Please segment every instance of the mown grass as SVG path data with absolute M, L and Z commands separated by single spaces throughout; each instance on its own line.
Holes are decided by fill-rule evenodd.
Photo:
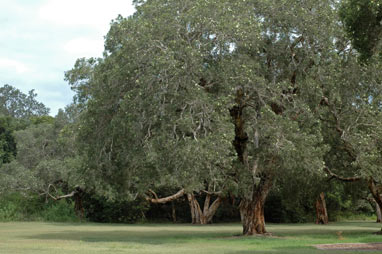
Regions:
M 229 253 L 238 254 L 263 253 L 275 254 L 288 253 L 292 254 L 313 253 L 328 253 L 311 247 L 315 244 L 357 242 L 363 243 L 370 242 L 382 242 L 382 236 L 371 234 L 380 230 L 381 225 L 374 222 L 349 222 L 333 223 L 325 226 L 310 224 L 268 224 L 267 229 L 272 233 L 272 237 L 240 237 L 241 228 L 240 224 L 221 224 L 202 226 L 162 224 L 132 225 L 100 224 L 86 223 L 82 224 L 26 222 L 16 222 L 12 223 L 0 223 L 0 253 L 18 254 L 31 253 L 120 253 L 139 254 L 148 253 L 213 254 Z M 342 253 L 365 253 L 364 251 L 328 251 L 333 254 Z M 342 231 L 343 240 L 339 240 L 338 231 Z M 382 253 L 381 251 L 368 251 L 367 253 Z

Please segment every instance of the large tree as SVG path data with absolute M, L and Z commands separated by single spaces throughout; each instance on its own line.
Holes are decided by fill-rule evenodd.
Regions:
M 172 52 L 178 56 L 172 56 L 153 41 L 146 41 L 145 36 L 155 31 L 155 36 L 162 37 L 168 36 L 147 23 L 136 23 L 140 18 L 138 13 L 135 18 L 124 19 L 120 17 L 113 23 L 106 41 L 106 58 L 98 60 L 97 65 L 92 65 L 94 60 L 79 60 L 74 69 L 66 73 L 67 79 L 78 92 L 78 97 L 87 102 L 80 131 L 80 143 L 84 144 L 82 150 L 87 154 L 89 169 L 94 178 L 88 180 L 88 184 L 94 186 L 94 189 L 107 196 L 117 198 L 134 198 L 147 192 L 167 185 L 189 194 L 192 211 L 197 213 L 202 211 L 195 206 L 194 191 L 204 190 L 214 192 L 223 188 L 227 167 L 233 155 L 230 143 L 233 134 L 229 132 L 230 123 L 220 98 L 214 93 L 206 93 L 204 88 L 198 84 L 203 75 L 208 75 L 206 70 L 201 69 L 203 56 L 196 57 L 195 63 L 190 63 L 190 69 L 178 69 L 171 65 L 182 65 L 181 52 Z M 126 28 L 133 36 L 131 40 L 123 42 Z M 185 51 L 184 46 L 185 41 L 181 41 L 182 45 L 175 45 L 178 51 Z M 187 77 L 189 70 L 204 74 Z M 158 199 L 153 196 L 150 200 L 154 202 L 166 201 L 171 199 Z M 162 68 L 172 57 L 174 62 L 167 68 Z
M 370 126 L 378 125 L 373 108 L 378 108 L 379 84 L 376 67 L 364 67 L 357 62 L 357 53 L 351 49 L 339 21 L 337 1 L 268 1 L 195 0 L 191 1 L 153 0 L 149 1 L 136 1 L 137 12 L 129 18 L 118 17 L 112 24 L 106 39 L 104 57 L 100 59 L 80 59 L 71 71 L 67 72 L 67 78 L 84 104 L 79 134 L 87 160 L 88 183 L 104 195 L 134 198 L 158 187 L 168 185 L 190 194 L 208 187 L 215 191 L 231 192 L 241 199 L 240 209 L 243 225 L 243 235 L 265 233 L 264 207 L 267 195 L 277 180 L 287 175 L 292 179 L 322 175 L 322 168 L 334 168 L 331 158 L 334 144 L 345 144 L 344 153 L 348 157 L 347 142 L 370 142 L 363 138 L 370 134 Z M 360 159 L 368 156 L 367 146 L 358 147 Z M 352 128 L 351 123 L 357 123 L 361 120 L 367 120 L 361 129 Z M 348 139 L 347 135 L 349 126 L 356 132 Z

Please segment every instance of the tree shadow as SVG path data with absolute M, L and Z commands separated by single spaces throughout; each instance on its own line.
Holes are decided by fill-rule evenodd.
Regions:
M 216 234 L 209 232 L 197 231 L 193 230 L 192 232 L 188 231 L 175 231 L 171 230 L 149 231 L 149 230 L 140 232 L 133 229 L 129 230 L 99 231 L 84 231 L 68 230 L 60 232 L 38 234 L 26 237 L 29 239 L 44 240 L 65 240 L 72 241 L 95 242 L 115 242 L 134 243 L 154 245 L 178 243 L 193 241 L 200 239 L 217 239 L 215 238 L 223 235 L 221 234 Z

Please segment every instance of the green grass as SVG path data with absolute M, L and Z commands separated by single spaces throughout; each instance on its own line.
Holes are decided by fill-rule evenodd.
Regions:
M 382 236 L 371 234 L 380 230 L 381 225 L 373 222 L 349 222 L 333 223 L 325 226 L 310 224 L 267 224 L 268 231 L 273 233 L 273 237 L 239 237 L 241 230 L 240 224 L 221 224 L 202 226 L 162 224 L 130 225 L 108 224 L 95 224 L 91 223 L 77 224 L 28 222 L 14 222 L 10 223 L 0 223 L 0 254 L 49 253 L 120 253 L 139 254 L 148 253 L 213 254 L 229 253 L 236 254 L 265 253 L 275 254 L 284 253 L 296 254 L 303 253 L 329 253 L 315 249 L 311 245 L 324 243 L 369 242 L 382 242 Z M 328 251 L 333 254 L 342 253 L 365 253 L 365 251 Z M 337 231 L 342 231 L 343 240 L 338 240 Z M 369 251 L 366 253 L 381 253 L 381 251 Z

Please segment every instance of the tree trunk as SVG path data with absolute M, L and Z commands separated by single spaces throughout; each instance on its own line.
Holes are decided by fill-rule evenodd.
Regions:
M 250 200 L 242 200 L 240 204 L 240 211 L 241 219 L 243 226 L 243 235 L 265 234 L 266 232 L 265 226 L 264 211 L 264 203 L 259 200 L 254 202 Z
M 172 217 L 173 223 L 176 223 L 177 219 L 176 218 L 176 211 L 174 201 L 171 202 L 172 210 Z
M 368 181 L 368 186 L 371 193 L 375 201 L 377 206 L 382 207 L 382 199 L 381 186 L 376 186 L 376 184 L 373 178 L 370 178 Z
M 267 233 L 265 228 L 264 207 L 267 196 L 273 184 L 273 178 L 268 176 L 269 177 L 263 177 L 260 182 L 258 186 L 254 186 L 255 190 L 253 193 L 251 200 L 247 199 L 243 199 L 239 205 L 240 209 L 241 220 L 243 225 L 243 235 L 249 236 L 247 235 L 263 234 Z
M 84 210 L 82 200 L 81 194 L 79 193 L 74 196 L 75 198 L 75 210 L 76 214 L 80 219 L 80 221 L 82 221 L 84 217 Z
M 381 209 L 382 207 L 382 192 L 381 194 L 382 189 L 381 185 L 377 186 L 375 181 L 371 176 L 368 180 L 368 186 L 371 193 L 377 204 Z M 381 227 L 381 231 L 376 234 L 382 234 L 382 229 Z
M 187 194 L 187 197 L 189 202 L 191 213 L 192 220 L 192 224 L 202 224 L 202 225 L 206 224 L 211 223 L 212 219 L 220 205 L 222 199 L 219 196 L 210 206 L 211 195 L 207 194 L 204 204 L 204 207 L 203 212 L 197 200 L 194 195 L 195 194 Z
M 324 193 L 322 191 L 316 201 L 315 207 L 316 205 L 316 224 L 328 224 L 328 217 Z
M 376 205 L 376 207 L 377 221 L 375 222 L 380 223 L 382 222 L 382 218 L 381 209 L 379 205 L 377 204 L 379 203 L 374 204 Z

